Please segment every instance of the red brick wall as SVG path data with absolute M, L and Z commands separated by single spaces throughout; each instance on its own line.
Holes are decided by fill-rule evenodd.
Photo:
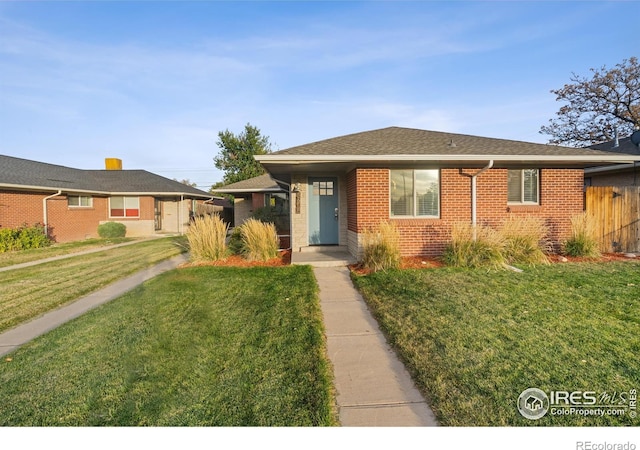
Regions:
M 556 246 L 570 234 L 570 217 L 583 211 L 583 170 L 541 169 L 540 174 L 540 204 L 535 206 L 516 206 L 507 204 L 507 169 L 492 169 L 477 177 L 477 223 L 496 226 L 511 215 L 521 216 L 530 215 L 544 218 L 550 230 L 551 238 Z M 479 169 L 441 169 L 440 218 L 436 219 L 409 218 L 405 219 L 391 219 L 399 228 L 401 236 L 401 247 L 403 255 L 416 255 L 433 256 L 441 254 L 450 239 L 451 226 L 458 221 L 471 221 L 471 180 L 469 176 Z M 390 220 L 389 209 L 389 169 L 356 169 L 347 174 L 348 220 L 348 230 L 359 233 L 370 227 L 374 227 L 381 221 Z
M 47 200 L 49 234 L 58 242 L 66 242 L 98 237 L 97 228 L 101 221 L 109 220 L 108 197 L 93 197 L 93 207 L 69 207 L 66 194 Z M 30 226 L 37 223 L 43 223 L 43 199 L 52 193 L 41 193 L 10 191 L 1 191 L 0 196 L 0 227 L 13 228 L 26 224 Z M 140 218 L 121 218 L 113 219 L 121 222 L 154 219 L 154 197 L 140 197 Z

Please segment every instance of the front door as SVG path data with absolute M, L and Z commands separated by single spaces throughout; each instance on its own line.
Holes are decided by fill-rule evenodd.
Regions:
M 154 200 L 154 231 L 158 231 L 162 230 L 162 202 L 160 199 L 156 198 Z
M 337 245 L 339 241 L 338 198 L 337 177 L 309 177 L 309 243 L 312 245 Z

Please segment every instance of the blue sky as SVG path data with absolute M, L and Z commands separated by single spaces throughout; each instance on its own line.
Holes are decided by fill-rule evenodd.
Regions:
M 209 1 L 0 2 L 0 154 L 88 169 L 103 169 L 105 157 L 121 157 L 125 169 L 144 169 L 172 178 L 188 178 L 205 191 L 223 176 L 213 165 L 218 131 L 228 129 L 238 134 L 247 122 L 261 129 L 276 150 L 350 133 L 392 126 L 401 126 L 545 143 L 547 138 L 537 132 L 561 106 L 549 91 L 568 83 L 572 72 L 587 76 L 591 67 L 611 66 L 638 54 L 640 3 L 632 1 L 497 2 L 481 1 L 392 1 L 358 2 L 336 1 L 229 2 Z

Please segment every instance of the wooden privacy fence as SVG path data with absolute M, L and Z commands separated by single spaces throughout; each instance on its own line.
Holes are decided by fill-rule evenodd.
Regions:
M 586 188 L 585 203 L 586 213 L 594 219 L 597 231 L 601 244 L 601 250 L 605 252 L 640 252 L 640 187 L 636 186 L 610 187 L 591 186 Z

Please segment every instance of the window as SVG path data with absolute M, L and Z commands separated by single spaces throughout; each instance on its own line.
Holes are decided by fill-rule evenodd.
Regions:
M 312 189 L 313 195 L 318 196 L 334 196 L 334 185 L 333 181 L 321 181 L 319 182 L 313 182 Z
M 390 170 L 390 212 L 391 216 L 409 216 L 432 217 L 439 217 L 439 170 Z
M 525 169 L 523 170 L 508 170 L 508 178 L 507 182 L 508 194 L 508 203 L 537 204 L 539 203 L 539 169 Z
M 75 196 L 69 195 L 68 197 L 67 195 L 68 205 L 70 207 L 92 207 L 92 197 L 90 196 Z
M 139 197 L 110 197 L 110 217 L 139 217 Z

